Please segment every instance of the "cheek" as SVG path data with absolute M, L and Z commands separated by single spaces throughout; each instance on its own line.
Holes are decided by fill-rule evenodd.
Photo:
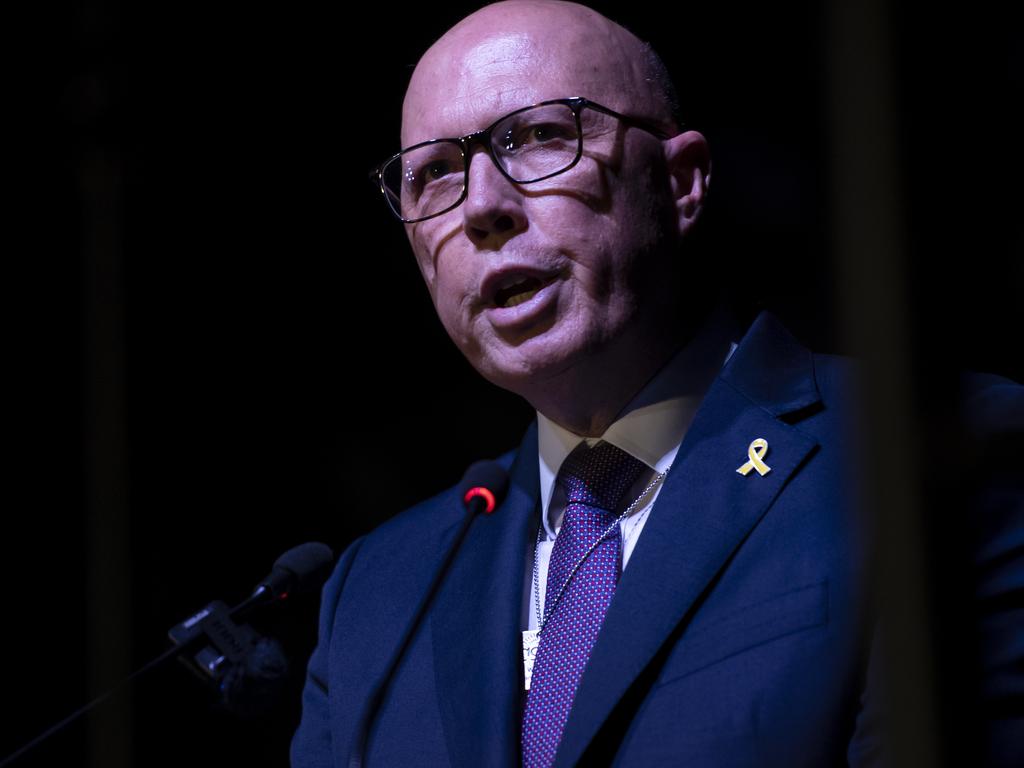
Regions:
M 433 283 L 428 285 L 438 317 L 450 337 L 465 354 L 469 354 L 469 348 L 473 345 L 471 304 L 473 295 L 470 289 L 471 282 L 468 276 L 456 270 L 447 268 L 443 257 L 439 262 Z
M 430 288 L 431 295 L 438 315 L 442 322 L 451 334 L 453 332 L 453 325 L 458 315 L 457 310 L 458 304 L 455 287 L 449 284 L 442 272 Z
M 435 285 L 449 266 L 444 263 L 445 258 L 452 258 L 453 243 L 458 241 L 461 228 L 460 220 L 454 214 L 450 214 L 413 225 L 408 225 L 407 235 L 422 275 L 433 297 Z
M 623 187 L 610 217 L 614 227 L 613 239 L 617 246 L 616 271 L 619 280 L 624 280 L 632 284 L 644 280 L 645 273 L 660 270 L 665 266 L 663 261 L 672 249 L 674 220 L 672 200 L 659 190 L 649 173 L 640 171 L 633 184 Z
M 419 269 L 432 297 L 434 293 L 433 285 L 436 279 L 434 263 L 428 241 L 419 225 L 407 225 L 407 235 Z

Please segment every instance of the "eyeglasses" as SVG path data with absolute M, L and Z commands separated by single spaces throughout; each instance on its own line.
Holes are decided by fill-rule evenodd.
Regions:
M 614 134 L 613 118 L 646 131 L 663 140 L 670 137 L 653 122 L 620 113 L 582 97 L 546 101 L 514 111 L 481 130 L 459 138 L 434 139 L 407 148 L 389 158 L 371 172 L 371 181 L 378 184 L 391 210 L 404 223 L 415 223 L 443 214 L 457 207 L 466 199 L 472 150 L 480 144 L 502 174 L 514 184 L 529 184 L 553 177 L 574 167 L 582 157 L 584 141 L 611 141 Z

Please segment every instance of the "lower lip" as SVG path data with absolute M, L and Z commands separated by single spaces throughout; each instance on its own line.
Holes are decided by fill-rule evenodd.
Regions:
M 487 309 L 485 313 L 492 325 L 498 329 L 513 330 L 534 323 L 550 309 L 556 299 L 558 280 L 554 279 L 540 289 L 528 300 L 515 306 L 509 307 L 492 307 Z

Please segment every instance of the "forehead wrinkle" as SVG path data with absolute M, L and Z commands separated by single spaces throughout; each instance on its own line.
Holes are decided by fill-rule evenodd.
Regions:
M 440 111 L 446 122 L 465 123 L 456 130 L 462 133 L 470 133 L 481 130 L 506 114 L 534 103 L 533 90 L 526 87 L 505 88 L 498 90 L 490 86 L 481 86 L 455 97 L 452 102 Z
M 463 46 L 465 35 L 457 35 L 434 46 L 421 61 L 407 94 L 404 129 L 409 130 L 417 128 L 423 123 L 436 127 L 424 133 L 458 135 L 481 129 L 505 113 L 532 103 L 530 83 L 540 60 L 529 34 L 513 33 L 486 37 L 467 48 Z M 416 140 L 428 138 L 420 135 L 420 131 L 412 130 Z
M 454 114 L 470 117 L 471 125 L 461 126 L 467 132 L 480 129 L 505 113 L 531 103 L 531 88 L 522 83 L 533 81 L 532 74 L 539 62 L 537 52 L 530 37 L 521 33 L 482 40 L 458 59 L 455 92 L 449 104 L 442 108 L 442 113 L 449 117 Z

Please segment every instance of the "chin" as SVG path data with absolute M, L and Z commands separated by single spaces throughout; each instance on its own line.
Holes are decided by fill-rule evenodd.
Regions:
M 537 390 L 569 370 L 587 354 L 584 349 L 523 349 L 527 347 L 540 345 L 522 345 L 512 350 L 504 350 L 510 353 L 499 356 L 493 356 L 474 365 L 480 374 L 492 384 L 531 400 L 533 395 Z

